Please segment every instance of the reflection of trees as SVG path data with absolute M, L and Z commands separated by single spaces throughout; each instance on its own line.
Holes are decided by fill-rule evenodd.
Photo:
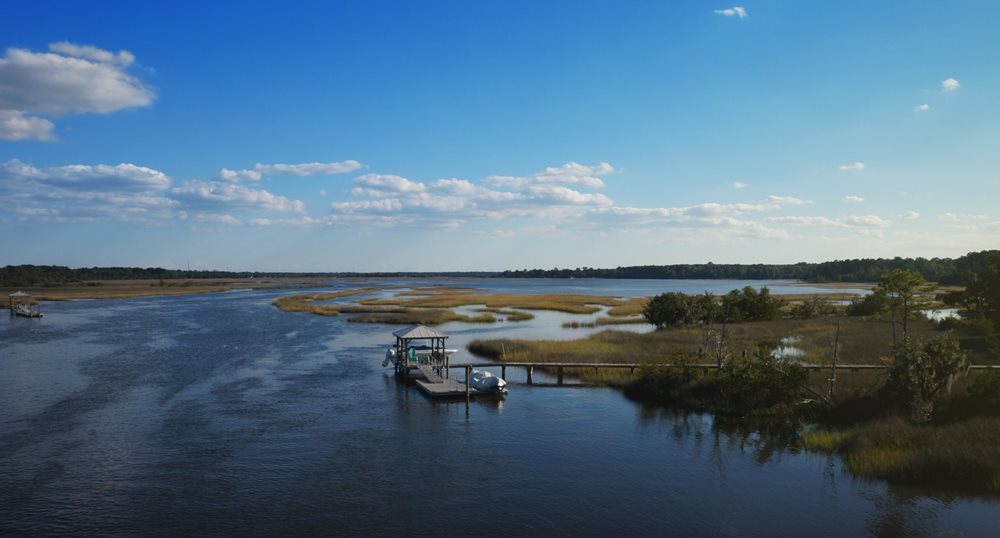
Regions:
M 887 537 L 938 536 L 953 534 L 940 526 L 937 515 L 939 507 L 927 502 L 927 497 L 904 488 L 895 488 L 890 486 L 884 494 L 873 494 L 866 497 L 872 502 L 875 512 L 867 521 L 867 526 L 872 536 Z
M 706 438 L 711 440 L 712 459 L 723 476 L 724 474 L 723 449 L 735 449 L 742 453 L 750 453 L 757 464 L 769 463 L 787 452 L 798 453 L 799 423 L 791 420 L 739 418 L 718 416 L 714 417 L 706 413 L 690 412 L 651 405 L 643 405 L 639 416 L 643 422 L 649 424 L 657 422 L 669 423 L 672 436 L 678 444 L 684 444 L 687 439 L 693 439 L 695 448 L 701 449 Z

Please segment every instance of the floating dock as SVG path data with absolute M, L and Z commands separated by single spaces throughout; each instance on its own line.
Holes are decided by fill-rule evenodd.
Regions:
M 458 380 L 449 378 L 444 378 L 432 367 L 428 365 L 419 365 L 418 369 L 425 379 L 416 381 L 418 388 L 427 396 L 433 398 L 464 398 L 482 393 L 475 389 L 467 389 L 466 384 Z

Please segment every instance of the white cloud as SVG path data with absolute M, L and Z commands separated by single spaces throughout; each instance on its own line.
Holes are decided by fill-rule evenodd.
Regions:
M 155 97 L 154 92 L 139 80 L 125 71 L 134 61 L 134 56 L 127 51 L 120 51 L 116 54 L 94 47 L 63 42 L 50 45 L 51 52 L 35 52 L 10 47 L 0 59 L 0 140 L 52 140 L 52 122 L 39 116 L 57 116 L 69 113 L 108 113 L 127 108 L 149 105 Z
M 571 161 L 559 167 L 548 167 L 542 172 L 536 174 L 532 177 L 539 183 L 548 183 L 577 184 L 589 187 L 598 188 L 604 187 L 603 181 L 597 177 L 606 175 L 615 172 L 614 168 L 607 163 L 602 162 L 595 166 L 587 166 Z
M 855 163 L 845 164 L 840 166 L 838 170 L 845 171 L 861 171 L 865 169 L 865 164 L 862 162 L 853 162 Z
M 860 203 L 865 201 L 863 197 L 854 195 L 847 195 L 842 198 L 845 203 Z
M 739 6 L 735 6 L 731 8 L 719 9 L 714 10 L 714 13 L 722 15 L 727 17 L 736 16 L 741 19 L 745 18 L 747 16 L 747 12 L 745 8 Z
M 943 91 L 952 91 L 956 90 L 960 87 L 960 83 L 957 79 L 953 78 L 947 78 L 941 82 L 941 87 Z
M 914 107 L 914 112 L 919 112 L 926 111 L 930 109 L 930 105 L 925 103 L 926 104 L 921 104 Z
M 813 202 L 795 197 L 787 196 L 769 195 L 764 202 L 776 208 L 784 206 L 794 206 L 810 204 Z
M 66 56 L 86 59 L 102 63 L 118 64 L 124 66 L 128 66 L 134 63 L 135 58 L 133 54 L 125 50 L 121 50 L 116 54 L 93 46 L 85 45 L 79 45 L 67 42 L 54 43 L 49 45 L 49 50 L 56 53 L 60 53 Z
M 770 217 L 766 219 L 768 222 L 788 224 L 798 226 L 813 226 L 828 227 L 851 228 L 880 228 L 890 225 L 891 221 L 882 218 L 874 215 L 850 215 L 844 217 L 834 218 L 823 216 L 784 216 Z
M 366 174 L 355 178 L 355 183 L 363 189 L 356 192 L 365 193 L 376 194 L 382 192 L 394 192 L 398 193 L 411 192 L 424 192 L 427 186 L 422 183 L 410 181 L 409 179 L 395 175 L 371 174 Z
M 921 215 L 917 211 L 909 210 L 905 212 L 899 217 L 905 220 L 914 220 L 919 219 Z
M 959 214 L 948 212 L 938 215 L 939 220 L 952 223 L 962 223 L 979 222 L 989 220 L 988 215 L 978 214 Z
M 472 195 L 481 190 L 471 182 L 464 179 L 451 178 L 453 179 L 440 179 L 431 184 L 431 189 L 457 195 Z
M 3 176 L 21 180 L 29 180 L 35 183 L 68 190 L 81 191 L 147 191 L 168 188 L 171 182 L 170 178 L 160 171 L 128 163 L 124 163 L 113 166 L 103 164 L 93 165 L 67 165 L 40 169 L 14 159 L 3 164 L 2 171 Z
M 170 186 L 171 180 L 167 175 L 157 170 L 128 163 L 113 165 L 71 165 L 39 168 L 14 159 L 0 165 L 0 196 L 19 207 L 22 215 L 30 212 L 60 221 L 72 221 L 100 219 L 157 220 L 168 218 L 175 202 L 162 197 L 161 192 Z
M 866 227 L 884 227 L 890 225 L 891 221 L 888 220 L 875 215 L 853 215 L 842 218 L 842 220 L 847 226 Z
M 218 182 L 187 181 L 179 187 L 170 190 L 168 196 L 180 203 L 185 210 L 212 213 L 221 209 L 226 210 L 232 209 L 305 213 L 305 204 L 301 201 L 274 194 L 265 190 L 252 189 L 236 183 Z
M 243 179 L 247 179 L 253 181 L 259 181 L 262 176 L 261 172 L 254 170 L 231 170 L 226 168 L 222 168 L 218 176 L 217 176 L 219 180 L 235 182 Z
M 287 174 L 299 176 L 327 175 L 347 173 L 360 169 L 363 165 L 359 162 L 354 160 L 346 160 L 348 161 L 324 163 L 317 162 L 294 164 L 265 164 L 259 163 L 255 165 L 254 170 L 264 175 L 281 174 Z
M 43 118 L 25 116 L 23 112 L 17 111 L 0 109 L 0 140 L 16 141 L 21 140 L 37 140 L 44 141 L 53 139 L 52 133 L 54 126 L 52 122 Z
M 750 186 L 746 183 L 738 181 L 735 181 L 732 186 L 736 189 L 744 189 Z
M 240 224 L 241 222 L 239 219 L 231 215 L 223 214 L 206 213 L 196 215 L 193 219 L 203 222 L 208 222 L 231 225 Z

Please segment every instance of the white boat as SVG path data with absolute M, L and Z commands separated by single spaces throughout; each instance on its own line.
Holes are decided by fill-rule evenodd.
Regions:
M 486 371 L 472 370 L 469 382 L 471 388 L 481 392 L 495 394 L 507 394 L 506 381 L 499 377 L 495 376 L 490 372 Z
M 21 317 L 32 318 L 40 318 L 44 315 L 39 311 L 32 310 L 31 307 L 23 304 L 19 304 L 12 307 L 12 311 L 13 315 Z
M 423 363 L 427 363 L 434 355 L 434 350 L 428 346 L 409 346 L 406 353 L 408 362 Z M 393 345 L 387 348 L 382 366 L 385 367 L 391 364 L 397 364 L 397 350 Z M 450 356 L 459 350 L 453 349 L 445 349 L 444 351 L 446 356 Z

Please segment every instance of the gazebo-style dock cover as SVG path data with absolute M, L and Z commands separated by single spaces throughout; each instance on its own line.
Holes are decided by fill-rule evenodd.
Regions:
M 12 317 L 14 315 L 25 317 L 39 318 L 42 317 L 40 306 L 35 311 L 32 307 L 31 294 L 19 290 L 17 292 L 9 294 L 9 306 Z
M 423 370 L 429 367 L 440 374 L 443 370 L 446 376 L 449 357 L 448 351 L 445 347 L 448 336 L 432 328 L 422 325 L 417 325 L 393 332 L 396 339 L 393 349 L 397 374 L 408 374 L 410 369 L 414 367 Z

